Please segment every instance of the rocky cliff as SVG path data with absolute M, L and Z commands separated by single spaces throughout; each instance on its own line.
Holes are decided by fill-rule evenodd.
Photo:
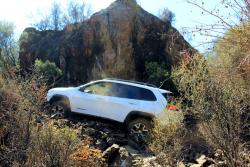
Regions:
M 34 28 L 29 28 L 25 29 L 20 39 L 20 51 L 19 56 L 20 60 L 20 64 L 23 69 L 28 70 L 34 63 L 35 59 L 48 60 L 55 62 L 64 72 L 64 79 L 70 83 L 76 83 L 83 82 L 104 77 L 117 77 L 127 79 L 143 80 L 145 68 L 145 62 L 165 62 L 170 70 L 171 66 L 177 64 L 181 57 L 181 52 L 186 51 L 194 51 L 192 47 L 188 44 L 176 29 L 172 27 L 170 23 L 166 23 L 144 10 L 133 0 L 117 0 L 107 8 L 96 13 L 89 19 L 81 23 L 66 26 L 62 31 L 39 31 Z

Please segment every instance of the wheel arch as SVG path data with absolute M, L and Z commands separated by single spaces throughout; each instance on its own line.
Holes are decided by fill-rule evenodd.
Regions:
M 70 106 L 70 101 L 68 97 L 64 95 L 60 95 L 56 94 L 57 95 L 53 95 L 53 96 L 49 101 L 50 104 L 54 104 L 52 103 L 59 101 L 63 101 L 69 108 Z
M 125 119 L 124 122 L 125 125 L 129 125 L 127 124 L 132 120 L 136 119 L 137 118 L 143 118 L 149 120 L 153 120 L 155 117 L 153 114 L 139 111 L 133 111 L 129 113 Z

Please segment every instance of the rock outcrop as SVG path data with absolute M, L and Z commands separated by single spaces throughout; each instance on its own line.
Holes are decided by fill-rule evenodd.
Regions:
M 176 29 L 172 27 L 170 23 L 164 22 L 144 10 L 133 0 L 117 0 L 107 8 L 96 13 L 89 19 L 81 23 L 69 25 L 60 31 L 54 31 L 50 30 L 44 31 L 39 31 L 34 28 L 29 28 L 25 29 L 20 39 L 20 51 L 19 56 L 20 60 L 20 64 L 23 69 L 28 70 L 34 63 L 35 59 L 48 60 L 55 62 L 64 72 L 64 79 L 70 83 L 77 83 L 105 77 L 117 77 L 127 79 L 131 79 L 142 80 L 145 69 L 145 62 L 155 61 L 156 62 L 165 62 L 169 69 L 181 59 L 181 52 L 186 51 L 192 52 L 195 50 L 184 39 Z

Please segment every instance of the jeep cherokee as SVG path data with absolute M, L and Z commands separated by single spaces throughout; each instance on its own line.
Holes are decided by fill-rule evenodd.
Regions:
M 167 103 L 166 95 L 171 92 L 156 87 L 156 86 L 149 84 L 140 82 L 117 79 L 104 79 L 102 80 L 94 81 L 78 87 L 60 88 L 55 88 L 48 90 L 47 99 L 51 105 L 51 109 L 53 112 L 67 115 L 71 112 L 100 117 L 117 121 L 123 123 L 127 129 L 129 135 L 137 142 L 145 141 L 148 138 L 151 127 L 151 120 L 165 110 Z

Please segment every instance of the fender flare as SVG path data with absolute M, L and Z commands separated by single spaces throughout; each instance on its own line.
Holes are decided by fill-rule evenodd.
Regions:
M 144 118 L 149 120 L 153 120 L 155 117 L 155 115 L 154 114 L 138 111 L 134 111 L 130 112 L 127 116 L 124 121 L 124 124 L 127 125 L 130 121 L 139 117 L 140 118 Z
M 69 106 L 70 106 L 70 102 L 68 97 L 64 95 L 60 95 L 56 94 L 54 95 L 53 95 L 51 99 L 49 101 L 50 105 L 51 104 L 54 102 L 62 100 L 63 101 Z

